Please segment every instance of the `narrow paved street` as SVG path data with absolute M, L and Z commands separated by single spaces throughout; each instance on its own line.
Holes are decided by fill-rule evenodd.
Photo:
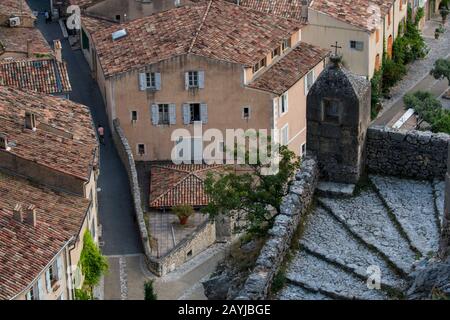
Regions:
M 429 73 L 432 68 L 435 61 L 440 58 L 448 58 L 450 55 L 450 24 L 447 22 L 445 27 L 447 31 L 438 39 L 434 39 L 434 31 L 440 23 L 440 17 L 436 17 L 435 19 L 428 21 L 422 32 L 425 41 L 430 49 L 428 55 L 423 59 L 418 60 L 407 66 L 408 72 L 402 80 L 395 86 L 391 90 L 392 98 L 383 102 L 383 109 L 376 120 L 374 120 L 374 124 L 381 125 L 392 125 L 396 120 L 400 118 L 404 111 L 403 96 L 407 93 L 412 93 L 418 91 L 430 91 L 436 97 L 442 95 L 448 88 L 448 83 L 447 79 L 439 80 L 434 79 Z
M 37 25 L 48 42 L 52 45 L 54 39 L 60 39 L 63 46 L 63 58 L 67 63 L 72 89 L 69 99 L 89 106 L 96 125 L 101 124 L 105 127 L 106 145 L 101 147 L 100 158 L 101 172 L 98 185 L 100 189 L 99 196 L 99 217 L 102 228 L 102 253 L 109 257 L 110 271 L 104 280 L 104 296 L 110 299 L 120 299 L 124 296 L 120 286 L 123 281 L 123 274 L 129 275 L 130 280 L 139 279 L 139 287 L 129 289 L 129 296 L 136 299 L 143 298 L 143 282 L 146 278 L 139 263 L 137 264 L 143 251 L 139 237 L 139 232 L 135 221 L 127 175 L 112 141 L 102 98 L 96 82 L 91 78 L 89 67 L 80 50 L 72 50 L 67 39 L 64 39 L 59 23 L 55 22 L 46 25 L 42 12 L 49 9 L 46 1 L 30 0 L 29 4 L 32 9 L 40 12 Z M 127 263 L 122 263 L 122 268 L 119 268 L 119 261 Z

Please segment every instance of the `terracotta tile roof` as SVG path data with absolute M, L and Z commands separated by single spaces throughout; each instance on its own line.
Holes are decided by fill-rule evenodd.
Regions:
M 53 52 L 48 43 L 43 36 L 39 30 L 35 28 L 25 28 L 19 27 L 15 28 L 5 27 L 0 27 L 0 55 L 4 52 L 8 52 L 27 53 L 27 42 L 30 38 L 32 40 L 31 45 L 31 49 L 32 53 L 42 55 L 49 55 L 53 53 Z
M 84 27 L 87 32 L 92 35 L 94 33 L 109 27 L 113 25 L 118 25 L 118 23 L 115 23 L 99 18 L 86 15 L 81 15 L 81 23 Z
M 323 13 L 361 29 L 371 32 L 374 31 L 393 4 L 393 0 L 313 0 L 310 4 L 310 8 Z
M 59 62 L 54 59 L 34 59 L 30 60 L 24 60 L 0 63 L 0 85 L 5 85 L 48 94 L 63 93 L 71 91 L 71 87 L 65 62 Z
M 0 14 L 10 16 L 14 15 L 31 17 L 35 18 L 32 11 L 25 0 L 1 0 L 0 5 Z
M 298 20 L 302 20 L 301 14 L 302 4 L 302 0 L 239 0 L 239 5 L 251 8 L 266 13 L 284 17 Z
M 77 5 L 82 9 L 84 9 L 94 5 L 103 1 L 105 0 L 71 0 L 68 2 L 72 5 Z
M 267 54 L 284 39 L 290 36 L 301 28 L 301 22 L 274 16 L 219 0 L 213 0 L 169 10 L 119 25 L 129 33 L 123 38 L 113 41 L 110 34 L 119 30 L 118 26 L 110 27 L 94 35 L 94 40 L 101 65 L 106 77 L 124 72 L 176 56 L 190 54 L 251 66 Z
M 7 134 L 9 142 L 13 144 L 10 151 L 0 150 L 0 152 L 9 152 L 18 157 L 32 161 L 57 171 L 65 173 L 84 180 L 89 180 L 92 167 L 96 160 L 97 141 L 90 112 L 87 107 L 69 100 L 27 91 L 23 91 L 10 87 L 0 86 L 0 132 Z M 25 111 L 36 113 L 37 131 L 24 130 Z
M 150 173 L 150 189 L 149 206 L 152 208 L 168 208 L 182 204 L 188 204 L 194 206 L 203 206 L 208 204 L 209 199 L 204 190 L 204 180 L 208 172 L 217 172 L 222 171 L 224 167 L 221 165 L 202 165 L 190 164 L 182 165 L 168 164 L 166 165 L 152 165 Z
M 90 204 L 88 199 L 67 194 L 56 192 L 44 187 L 31 183 L 24 179 L 5 175 L 0 172 L 0 296 L 0 300 L 10 299 L 22 292 L 31 284 L 47 265 L 72 237 L 77 237 Z M 13 210 L 17 204 L 22 204 L 22 208 L 32 205 L 36 206 L 36 212 L 37 222 L 35 227 L 25 222 L 19 222 L 13 218 Z
M 329 54 L 329 50 L 320 48 L 306 43 L 301 42 L 289 52 L 282 57 L 269 68 L 250 82 L 247 86 L 254 88 L 275 93 L 279 95 L 285 92 L 291 87 L 319 63 Z

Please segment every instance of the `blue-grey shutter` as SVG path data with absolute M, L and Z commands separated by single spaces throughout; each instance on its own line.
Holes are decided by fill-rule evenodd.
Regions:
M 185 89 L 188 90 L 189 88 L 189 73 L 187 72 L 185 72 Z
M 151 108 L 152 124 L 154 125 L 158 125 L 159 121 L 159 109 L 157 104 L 152 104 Z
M 204 88 L 205 76 L 205 75 L 204 71 L 200 71 L 198 72 L 199 80 L 199 88 L 202 89 Z
M 26 294 L 26 300 L 31 300 L 31 294 L 29 290 Z
M 46 286 L 47 292 L 51 293 L 49 292 L 51 292 L 51 288 L 50 275 L 49 270 L 47 269 L 45 274 L 46 280 Z
M 190 122 L 190 105 L 188 104 L 183 104 L 183 123 L 185 124 L 189 124 Z
M 59 256 L 56 261 L 57 270 L 58 274 L 58 278 L 59 280 L 63 279 L 63 271 L 62 260 L 61 256 Z
M 155 89 L 157 90 L 161 90 L 161 74 L 159 73 L 155 73 Z
M 200 109 L 201 115 L 201 120 L 203 124 L 206 124 L 208 121 L 207 104 L 202 103 L 200 106 L 201 110 Z
M 44 296 L 42 280 L 42 278 L 39 278 L 37 283 L 38 291 L 38 298 L 39 300 L 43 300 Z
M 176 105 L 174 104 L 169 104 L 169 124 L 172 125 L 176 124 Z
M 145 91 L 147 87 L 146 78 L 146 73 L 139 73 L 139 88 L 141 91 Z

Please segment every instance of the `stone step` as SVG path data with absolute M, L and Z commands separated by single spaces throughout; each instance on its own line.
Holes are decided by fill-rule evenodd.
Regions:
M 371 249 L 375 250 L 395 267 L 404 275 L 408 274 L 416 258 L 416 254 L 411 248 L 407 240 L 398 230 L 390 218 L 386 209 L 376 193 L 370 190 L 362 190 L 360 194 L 352 198 L 346 199 L 318 198 L 319 204 L 325 208 L 355 236 L 368 245 Z
M 293 284 L 289 283 L 283 288 L 277 296 L 278 301 L 279 300 L 331 300 L 333 299 L 329 297 L 317 292 L 314 292 L 307 290 L 300 286 Z
M 382 256 L 376 252 L 370 250 L 366 244 L 353 236 L 339 221 L 323 208 L 317 207 L 310 217 L 307 223 L 300 243 L 303 248 L 310 253 L 330 262 L 338 265 L 349 272 L 362 279 L 366 280 L 368 276 L 368 269 L 371 265 L 380 268 L 382 285 L 391 289 L 401 291 L 406 288 L 406 281 L 393 270 Z
M 444 209 L 445 189 L 445 181 L 441 180 L 436 180 L 436 178 L 433 182 L 433 188 L 435 200 L 436 208 L 438 215 L 438 217 L 439 227 L 442 228 L 444 215 Z
M 322 181 L 318 183 L 316 190 L 317 195 L 325 197 L 350 197 L 352 196 L 355 189 L 355 185 L 353 184 L 352 184 L 337 183 L 333 182 Z
M 385 203 L 395 217 L 401 227 L 404 231 L 412 246 L 416 248 L 424 256 L 432 254 L 436 252 L 438 248 L 439 233 L 439 224 L 436 217 L 435 205 L 432 186 L 429 181 L 422 181 L 401 179 L 394 177 L 389 177 L 373 175 L 370 179 Z
M 369 289 L 364 281 L 353 275 L 333 265 L 302 250 L 296 253 L 296 255 L 289 266 L 286 277 L 289 283 L 298 285 L 310 291 L 317 292 L 332 298 L 339 299 L 383 300 L 388 299 L 388 295 L 383 290 Z

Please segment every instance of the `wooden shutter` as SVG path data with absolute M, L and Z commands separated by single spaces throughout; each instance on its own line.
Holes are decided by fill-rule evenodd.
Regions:
M 151 106 L 151 110 L 152 124 L 154 125 L 158 125 L 159 121 L 159 108 L 157 104 L 152 104 Z
M 205 79 L 205 73 L 204 71 L 200 71 L 198 72 L 199 82 L 199 88 L 202 89 L 203 89 L 205 84 L 204 85 Z
M 159 73 L 155 73 L 155 89 L 157 90 L 161 90 L 161 74 Z
M 46 281 L 46 286 L 47 292 L 51 293 L 51 288 L 50 273 L 48 269 L 47 269 L 45 273 Z
M 186 124 L 190 124 L 190 117 L 191 119 L 190 110 L 190 105 L 188 104 L 183 104 L 183 123 Z
M 44 296 L 42 280 L 42 278 L 39 278 L 37 282 L 38 294 L 38 299 L 43 300 Z
M 174 104 L 169 104 L 169 124 L 171 125 L 175 125 L 176 123 L 176 105 Z
M 202 123 L 205 124 L 208 122 L 208 115 L 207 108 L 207 104 L 202 103 L 201 105 L 200 103 L 200 114 Z
M 187 72 L 185 72 L 185 90 L 188 90 L 189 88 L 189 73 Z
M 57 270 L 58 274 L 58 279 L 62 280 L 63 278 L 63 269 L 62 260 L 61 256 L 59 256 L 56 261 Z
M 147 87 L 146 78 L 146 73 L 139 73 L 139 87 L 140 91 L 145 91 Z

